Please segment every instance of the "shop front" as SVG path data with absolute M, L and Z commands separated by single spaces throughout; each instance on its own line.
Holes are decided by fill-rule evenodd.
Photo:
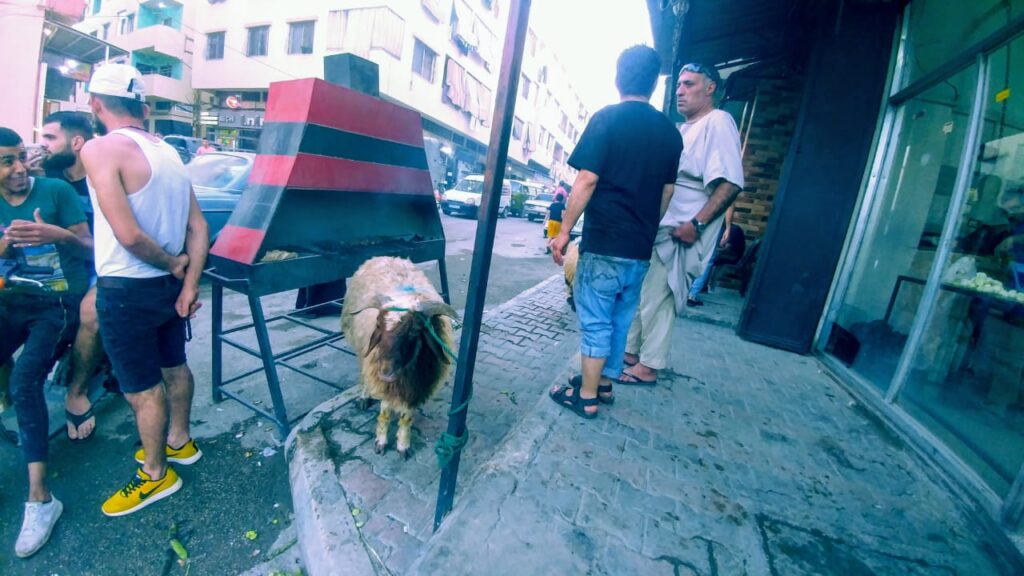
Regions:
M 673 27 L 655 17 L 656 45 L 671 58 L 671 73 L 692 60 L 735 71 L 725 85 L 725 102 L 752 90 L 753 132 L 744 145 L 748 187 L 737 202 L 737 212 L 749 220 L 759 209 L 769 213 L 760 225 L 762 244 L 736 329 L 741 337 L 794 352 L 815 354 L 851 392 L 941 472 L 960 499 L 993 533 L 1020 533 L 1024 514 L 1024 26 L 1024 0 L 852 0 L 829 2 L 802 0 L 688 0 L 683 10 L 659 12 Z M 751 34 L 751 15 L 758 15 L 759 34 Z M 660 3 L 647 2 L 657 16 Z
M 823 359 L 862 397 L 953 476 L 988 513 L 1012 527 L 1020 524 L 1024 479 L 1024 167 L 1024 0 L 981 0 L 970 2 L 914 0 L 904 8 L 892 61 L 884 110 L 861 196 L 817 340 Z

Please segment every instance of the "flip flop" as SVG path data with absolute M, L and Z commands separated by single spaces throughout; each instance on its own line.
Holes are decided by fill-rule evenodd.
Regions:
M 74 414 L 67 410 L 65 410 L 66 420 L 78 431 L 82 424 L 95 416 L 93 412 L 93 406 L 90 406 L 86 412 L 80 415 Z M 65 429 L 69 441 L 76 443 L 83 443 L 93 438 L 95 434 L 95 426 L 92 431 L 86 437 L 71 438 L 69 432 Z
M 644 380 L 639 378 L 633 374 L 623 371 L 622 375 L 615 381 L 619 384 L 630 386 L 655 386 L 657 383 L 657 378 L 650 380 Z

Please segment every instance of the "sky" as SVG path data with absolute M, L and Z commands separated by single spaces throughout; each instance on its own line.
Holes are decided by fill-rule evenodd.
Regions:
M 614 82 L 616 59 L 623 49 L 636 44 L 653 45 L 649 15 L 645 0 L 532 0 L 530 20 L 531 25 L 540 38 L 556 53 L 581 98 L 592 112 L 602 107 L 619 101 Z M 664 91 L 658 88 L 655 98 Z

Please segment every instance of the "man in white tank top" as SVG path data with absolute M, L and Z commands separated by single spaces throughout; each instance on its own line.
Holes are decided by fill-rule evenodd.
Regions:
M 185 358 L 185 324 L 198 308 L 198 286 L 208 249 L 208 232 L 186 172 L 174 148 L 143 130 L 146 107 L 142 76 L 135 68 L 122 64 L 107 64 L 97 69 L 89 83 L 90 103 L 100 137 L 87 142 L 81 152 L 95 215 L 95 260 L 97 275 L 97 310 L 102 340 L 121 387 L 134 412 L 143 448 L 134 454 L 141 466 L 133 478 L 102 505 L 103 514 L 114 516 L 128 515 L 179 490 L 182 482 L 168 462 L 191 465 L 203 455 L 190 435 L 189 420 L 195 382 Z

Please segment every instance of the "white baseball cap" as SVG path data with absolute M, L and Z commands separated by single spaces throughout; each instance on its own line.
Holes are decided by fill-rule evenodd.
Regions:
M 96 69 L 89 82 L 87 91 L 91 94 L 98 94 L 126 98 L 145 102 L 145 87 L 141 73 L 134 67 L 126 64 L 114 63 L 108 63 Z

